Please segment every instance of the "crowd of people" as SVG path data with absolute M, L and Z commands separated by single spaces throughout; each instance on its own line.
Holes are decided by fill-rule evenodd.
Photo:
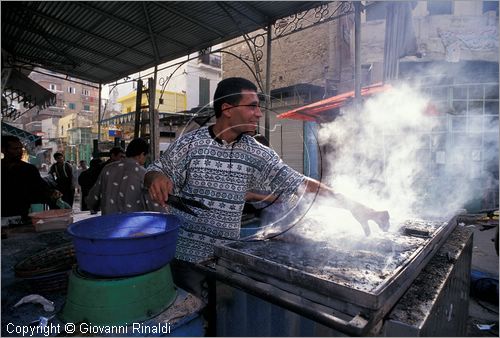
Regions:
M 105 162 L 98 158 L 93 158 L 88 168 L 86 160 L 80 160 L 78 168 L 74 161 L 66 161 L 63 153 L 57 152 L 53 154 L 54 163 L 48 167 L 45 163 L 40 170 L 34 165 L 22 160 L 25 147 L 17 136 L 9 135 L 2 135 L 1 149 L 3 156 L 2 161 L 2 217 L 19 218 L 16 222 L 22 224 L 31 222 L 28 216 L 33 210 L 34 205 L 40 205 L 45 209 L 73 208 L 75 200 L 75 194 L 80 196 L 80 210 L 84 211 L 88 210 L 86 198 L 90 190 L 96 183 L 100 173 L 105 166 L 113 162 L 121 160 L 125 157 L 125 151 L 120 147 L 113 147 L 109 152 L 109 159 Z M 91 212 L 96 213 L 99 208 Z M 46 175 L 41 176 L 40 172 Z

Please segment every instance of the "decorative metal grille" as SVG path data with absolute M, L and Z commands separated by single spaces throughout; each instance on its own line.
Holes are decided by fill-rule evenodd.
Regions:
M 277 20 L 274 26 L 274 35 L 273 39 L 277 39 L 304 29 L 336 19 L 354 13 L 354 6 L 353 2 L 347 1 L 343 1 L 339 2 L 331 2 L 312 9 Z

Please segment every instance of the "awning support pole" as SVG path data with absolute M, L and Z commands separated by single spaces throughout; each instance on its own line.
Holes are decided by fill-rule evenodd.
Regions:
M 354 20 L 355 22 L 354 26 L 355 32 L 355 37 L 354 41 L 355 45 L 355 73 L 354 80 L 355 102 L 358 103 L 361 101 L 361 51 L 360 47 L 361 39 L 361 2 L 354 2 L 355 10 Z
M 159 156 L 159 142 L 160 138 L 159 123 L 159 113 L 158 109 L 155 109 L 156 97 L 156 89 L 157 79 L 158 67 L 159 66 L 155 65 L 154 72 L 154 78 L 149 82 L 150 92 L 150 103 L 149 107 L 150 111 L 150 118 L 149 116 L 150 124 L 150 144 L 151 152 L 150 150 L 151 161 L 155 161 Z
M 267 28 L 266 61 L 266 84 L 265 91 L 266 89 L 265 98 L 265 132 L 264 136 L 265 136 L 267 140 L 270 140 L 270 117 L 271 99 L 270 95 L 271 91 L 271 49 L 272 39 L 271 41 L 272 26 L 270 23 Z
M 99 144 L 101 132 L 101 121 L 102 117 L 101 106 L 101 97 L 102 85 L 103 84 L 99 83 L 99 87 L 98 102 L 98 130 L 97 141 Z

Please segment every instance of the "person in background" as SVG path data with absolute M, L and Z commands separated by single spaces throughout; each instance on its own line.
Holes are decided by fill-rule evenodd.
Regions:
M 87 164 L 85 160 L 81 160 L 79 163 L 79 167 L 80 171 L 83 171 L 88 169 L 88 168 Z
M 70 164 L 64 161 L 64 156 L 61 152 L 56 152 L 53 156 L 56 161 L 50 168 L 49 174 L 53 176 L 57 185 L 57 189 L 63 194 L 62 200 L 72 207 L 73 205 L 75 191 L 74 187 L 73 178 L 73 172 Z
M 140 211 L 144 211 L 145 209 L 143 182 L 146 171 L 144 164 L 149 153 L 149 145 L 144 139 L 138 138 L 131 141 L 126 150 L 126 158 L 118 161 L 114 161 L 104 167 L 99 175 L 96 183 L 89 192 L 86 200 L 88 208 L 95 211 L 100 208 L 103 215 L 115 213 L 120 213 Z
M 65 161 L 70 164 L 72 170 L 73 178 L 73 187 L 75 190 L 76 193 L 77 187 L 77 174 L 78 166 L 77 166 L 75 161 L 71 160 L 72 161 Z
M 176 249 L 176 260 L 171 262 L 174 281 L 177 285 L 204 299 L 206 292 L 207 278 L 198 268 L 197 264 L 213 257 L 215 245 L 222 244 L 238 239 L 240 234 L 242 212 L 248 191 L 261 190 L 290 200 L 304 192 L 317 193 L 329 197 L 333 205 L 350 210 L 367 235 L 370 231 L 367 220 L 373 220 L 385 231 L 389 227 L 389 214 L 385 211 L 377 212 L 340 194 L 318 181 L 300 174 L 284 162 L 274 150 L 259 143 L 247 133 L 255 131 L 262 114 L 256 86 L 245 78 L 226 78 L 218 84 L 214 97 L 215 125 L 202 127 L 183 135 L 175 140 L 161 157 L 148 167 L 148 172 L 145 177 L 145 184 L 149 189 L 150 197 L 164 207 L 170 194 L 199 201 L 208 206 L 209 210 L 194 208 L 198 216 L 193 216 L 172 208 L 172 212 L 182 219 Z
M 89 209 L 86 202 L 86 198 L 88 195 L 90 190 L 94 185 L 98 178 L 99 174 L 101 170 L 101 166 L 103 162 L 100 158 L 95 158 L 90 161 L 89 168 L 81 172 L 78 178 L 78 183 L 81 188 L 81 211 L 88 211 Z
M 88 169 L 87 164 L 85 160 L 81 160 L 80 159 L 78 168 L 76 169 L 75 182 L 76 192 L 81 195 L 81 189 L 80 185 L 78 181 L 80 174 L 84 171 Z M 81 199 L 81 196 L 80 197 Z
M 26 221 L 29 213 L 31 204 L 44 203 L 48 203 L 55 200 L 61 196 L 60 192 L 56 190 L 51 190 L 44 180 L 42 179 L 38 170 L 34 165 L 22 161 L 23 146 L 18 137 L 7 135 L 2 135 L 1 146 L 1 151 L 4 157 L 1 161 L 1 206 L 2 217 L 21 216 L 23 221 Z
M 113 162 L 118 161 L 126 157 L 125 151 L 121 147 L 117 146 L 112 148 L 111 148 L 109 152 L 110 154 L 110 158 L 104 162 L 101 166 L 101 168 L 103 168 L 107 165 Z

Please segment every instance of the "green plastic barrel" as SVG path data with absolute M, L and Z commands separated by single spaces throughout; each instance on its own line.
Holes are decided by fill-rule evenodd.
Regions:
M 70 275 L 66 302 L 59 318 L 65 322 L 76 323 L 85 322 L 94 325 L 128 325 L 150 319 L 167 309 L 174 301 L 176 297 L 176 292 L 169 264 L 153 272 L 125 278 L 102 278 L 85 274 L 74 268 Z

